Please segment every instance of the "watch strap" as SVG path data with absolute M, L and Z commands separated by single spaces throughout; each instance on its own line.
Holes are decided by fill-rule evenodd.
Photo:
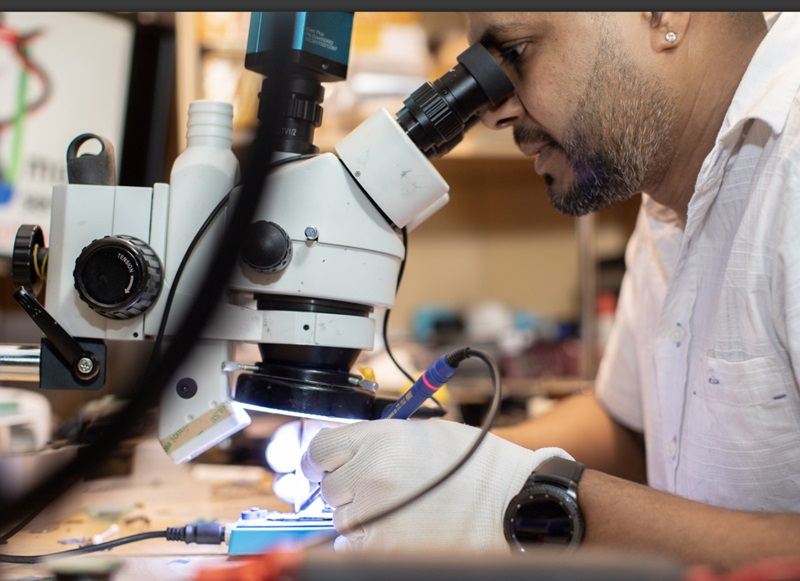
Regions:
M 532 473 L 528 479 L 528 483 L 544 482 L 558 485 L 566 489 L 574 489 L 579 482 L 585 468 L 585 465 L 579 462 L 560 457 L 555 457 L 542 462 Z

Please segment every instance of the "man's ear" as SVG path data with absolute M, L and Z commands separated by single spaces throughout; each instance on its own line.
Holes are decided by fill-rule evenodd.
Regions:
M 691 12 L 650 12 L 649 15 L 651 34 L 650 38 L 652 50 L 659 52 L 672 49 L 680 45 L 687 33 L 691 16 Z

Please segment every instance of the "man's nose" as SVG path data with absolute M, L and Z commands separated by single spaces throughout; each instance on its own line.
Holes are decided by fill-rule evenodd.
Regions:
M 488 109 L 481 114 L 481 120 L 485 125 L 491 129 L 501 129 L 513 125 L 517 119 L 523 115 L 524 109 L 515 92 L 510 97 L 495 107 Z

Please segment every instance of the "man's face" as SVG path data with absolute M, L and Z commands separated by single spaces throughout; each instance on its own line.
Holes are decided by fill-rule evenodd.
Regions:
M 551 202 L 560 211 L 573 215 L 582 215 L 630 197 L 661 178 L 666 171 L 670 140 L 678 106 L 661 78 L 646 68 L 647 56 L 639 56 L 647 47 L 647 40 L 637 32 L 641 24 L 634 14 L 556 13 L 471 13 L 468 18 L 468 35 L 471 43 L 479 40 L 496 55 L 515 86 L 515 94 L 500 106 L 484 114 L 483 119 L 487 125 L 497 128 L 511 126 L 518 146 L 525 155 L 536 157 L 535 169 L 546 181 Z

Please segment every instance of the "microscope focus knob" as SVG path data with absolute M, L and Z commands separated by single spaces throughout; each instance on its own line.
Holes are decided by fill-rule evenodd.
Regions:
M 46 279 L 48 250 L 45 246 L 43 231 L 40 226 L 26 224 L 19 227 L 14 242 L 12 258 L 12 272 L 14 287 L 23 287 L 35 296 L 39 294 Z
M 153 304 L 159 295 L 163 282 L 163 272 L 159 258 L 145 242 L 131 236 L 123 235 L 114 235 L 95 240 L 83 249 L 76 261 L 73 274 L 76 289 L 81 299 L 95 311 L 105 317 L 113 319 L 127 319 L 144 314 Z
M 249 224 L 245 233 L 241 251 L 243 261 L 258 272 L 271 274 L 282 271 L 290 262 L 292 255 L 292 243 L 290 238 L 283 228 L 275 223 L 262 220 Z

